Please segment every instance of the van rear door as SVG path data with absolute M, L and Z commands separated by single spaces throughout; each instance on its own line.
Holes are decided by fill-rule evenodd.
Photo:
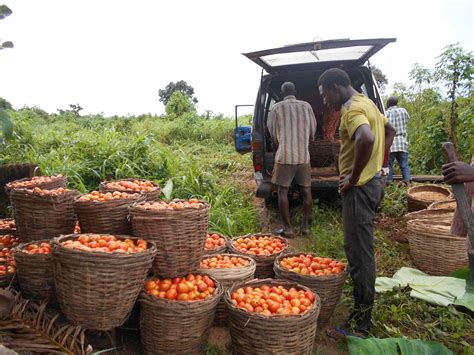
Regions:
M 244 53 L 242 54 L 263 68 L 269 74 L 283 73 L 298 70 L 303 70 L 322 69 L 340 66 L 348 68 L 364 64 L 368 59 L 388 44 L 396 41 L 396 38 L 380 38 L 378 39 L 364 39 L 356 40 L 344 39 L 321 41 L 290 45 L 282 47 L 254 52 Z

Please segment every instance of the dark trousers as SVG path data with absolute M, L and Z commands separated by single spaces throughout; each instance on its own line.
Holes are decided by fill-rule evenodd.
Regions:
M 374 226 L 374 221 L 377 210 L 383 197 L 384 191 L 382 180 L 379 178 L 374 178 L 362 186 L 355 186 L 342 195 L 343 208 L 344 242 L 344 246 L 349 265 L 349 269 L 350 275 L 353 281 L 355 306 L 350 318 L 355 320 L 359 331 L 369 330 L 371 321 L 371 314 L 375 296 L 375 289 L 376 267 L 373 242 Z
M 393 173 L 394 163 L 396 159 L 398 163 L 402 174 L 403 181 L 408 183 L 411 181 L 411 177 L 410 170 L 408 163 L 408 152 L 399 151 L 397 152 L 391 152 L 390 154 L 389 167 L 389 174 L 387 178 L 387 182 L 392 182 L 393 180 Z

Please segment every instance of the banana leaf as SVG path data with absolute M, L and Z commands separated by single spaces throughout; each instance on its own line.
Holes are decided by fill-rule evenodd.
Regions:
M 431 341 L 426 341 L 414 339 L 396 338 L 388 338 L 384 339 L 372 338 L 363 339 L 363 338 L 349 336 L 347 337 L 348 341 L 349 355 L 399 355 L 410 355 L 414 354 L 421 355 L 452 355 L 453 353 L 443 345 L 439 343 Z

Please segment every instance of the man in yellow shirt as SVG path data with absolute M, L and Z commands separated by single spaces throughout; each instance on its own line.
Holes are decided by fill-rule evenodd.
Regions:
M 375 296 L 376 266 L 373 243 L 374 219 L 379 205 L 383 197 L 384 185 L 381 174 L 382 166 L 388 167 L 388 154 L 396 131 L 388 122 L 387 118 L 381 114 L 377 107 L 370 99 L 359 93 L 352 87 L 349 76 L 342 70 L 334 68 L 326 71 L 321 75 L 318 82 L 319 90 L 326 103 L 337 111 L 341 110 L 341 121 L 339 130 L 341 141 L 339 160 L 340 181 L 339 186 L 343 204 L 344 244 L 345 251 L 349 264 L 349 270 L 354 286 L 354 309 L 347 324 L 355 322 L 355 334 L 365 335 L 371 326 L 371 313 Z

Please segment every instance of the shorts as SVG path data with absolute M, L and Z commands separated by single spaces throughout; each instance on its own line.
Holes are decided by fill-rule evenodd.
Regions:
M 305 164 L 292 165 L 288 164 L 283 164 L 275 163 L 273 170 L 272 181 L 274 185 L 285 187 L 290 187 L 293 181 L 296 184 L 303 187 L 311 187 L 311 168 L 309 163 Z

